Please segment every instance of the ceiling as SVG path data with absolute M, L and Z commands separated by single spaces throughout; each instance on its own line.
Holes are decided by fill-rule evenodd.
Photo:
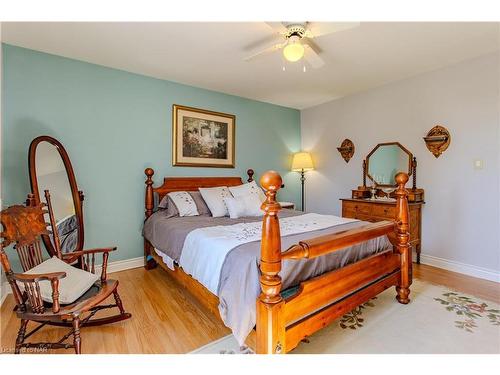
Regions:
M 158 78 L 164 79 L 280 105 L 301 109 L 422 73 L 499 50 L 500 23 L 362 23 L 359 27 L 315 38 L 326 65 L 319 69 L 308 68 L 306 72 L 302 72 L 302 63 L 287 63 L 286 71 L 282 71 L 283 60 L 279 52 L 248 62 L 242 60 L 255 43 L 272 37 L 273 30 L 263 22 L 222 23 L 218 22 L 110 23 L 40 23 L 2 23 L 2 42 Z

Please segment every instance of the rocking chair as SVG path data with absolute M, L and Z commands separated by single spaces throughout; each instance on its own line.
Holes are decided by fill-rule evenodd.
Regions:
M 47 202 L 32 206 L 14 205 L 0 212 L 0 219 L 3 229 L 0 235 L 3 240 L 0 244 L 0 258 L 2 266 L 12 290 L 16 305 L 14 310 L 21 321 L 15 346 L 15 353 L 19 354 L 22 348 L 38 348 L 39 350 L 67 348 L 73 348 L 76 354 L 81 354 L 81 343 L 80 328 L 88 326 L 96 326 L 121 321 L 131 317 L 130 313 L 125 312 L 118 291 L 118 280 L 107 280 L 107 264 L 109 253 L 117 247 L 77 251 L 63 255 L 61 252 L 50 201 L 50 194 L 46 189 L 45 194 Z M 66 277 L 68 272 L 45 272 L 34 274 L 27 271 L 51 260 L 55 262 L 63 261 L 64 268 L 85 274 L 98 280 L 71 303 L 60 303 L 60 293 L 65 293 L 60 288 L 60 281 Z M 70 327 L 70 331 L 57 342 L 25 342 L 25 340 L 45 325 Z M 58 259 L 53 258 L 43 262 L 40 235 L 51 235 Z M 21 265 L 25 273 L 14 273 L 4 248 L 13 243 L 18 254 Z M 120 314 L 102 318 L 92 318 L 98 311 L 117 307 Z M 96 274 L 95 255 L 102 253 L 102 263 L 100 277 L 91 275 Z M 113 294 L 115 303 L 104 305 L 100 303 Z M 27 334 L 26 332 L 27 325 L 31 321 L 39 324 Z M 45 223 L 44 214 L 48 214 L 50 223 Z M 74 336 L 72 342 L 66 342 L 70 336 Z M 46 230 L 50 226 L 52 231 Z

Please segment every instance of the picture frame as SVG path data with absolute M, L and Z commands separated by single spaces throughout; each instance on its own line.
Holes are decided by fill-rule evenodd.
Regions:
M 235 168 L 235 125 L 236 119 L 235 115 L 174 104 L 172 110 L 172 166 L 197 167 Z

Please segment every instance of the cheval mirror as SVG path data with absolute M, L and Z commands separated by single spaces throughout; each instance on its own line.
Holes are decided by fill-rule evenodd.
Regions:
M 84 237 L 83 214 L 83 193 L 78 189 L 73 169 L 67 152 L 59 141 L 49 136 L 39 136 L 32 141 L 29 148 L 29 169 L 31 188 L 35 205 L 45 201 L 45 190 L 49 191 L 55 221 L 60 243 L 61 252 L 66 253 L 83 250 Z M 41 236 L 45 246 L 51 256 L 57 255 L 53 240 L 53 236 L 49 234 Z

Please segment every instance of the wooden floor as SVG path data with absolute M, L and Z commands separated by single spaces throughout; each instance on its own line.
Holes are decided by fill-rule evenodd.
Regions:
M 230 332 L 222 323 L 179 287 L 175 283 L 165 272 L 158 268 L 147 272 L 142 267 L 112 274 L 108 277 L 118 279 L 120 283 L 119 290 L 126 309 L 133 314 L 132 319 L 107 326 L 82 328 L 82 352 L 87 353 L 186 353 L 226 335 Z M 424 265 L 414 265 L 414 277 L 432 283 L 441 285 L 488 300 L 500 303 L 500 288 L 499 284 Z M 9 295 L 1 307 L 0 335 L 1 353 L 12 353 L 19 322 L 12 311 L 14 304 L 13 296 Z M 67 332 L 65 328 L 45 327 L 31 337 L 28 341 L 54 340 Z M 53 350 L 58 353 L 72 353 L 72 350 Z

